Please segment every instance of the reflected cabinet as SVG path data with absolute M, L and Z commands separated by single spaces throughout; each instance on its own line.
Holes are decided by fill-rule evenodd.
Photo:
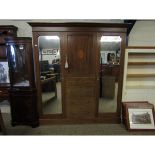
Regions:
M 10 87 L 9 91 L 10 97 L 11 112 L 12 120 L 12 126 L 20 124 L 25 125 L 30 125 L 34 127 L 38 125 L 37 103 L 36 88 L 35 86 L 33 61 L 32 40 L 31 38 L 25 38 L 17 37 L 15 38 L 5 38 L 6 42 L 8 59 L 9 64 L 10 82 Z
M 124 55 L 124 51 L 126 44 L 126 35 L 128 26 L 127 24 L 89 23 L 28 23 L 32 26 L 33 36 L 35 71 L 39 112 L 41 123 L 65 122 L 79 123 L 98 122 L 121 122 L 121 107 L 122 85 L 123 77 Z

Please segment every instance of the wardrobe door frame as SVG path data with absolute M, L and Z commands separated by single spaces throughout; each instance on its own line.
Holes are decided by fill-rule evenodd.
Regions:
M 74 117 L 72 119 L 69 115 L 71 114 L 69 113 L 67 113 L 69 108 L 68 109 L 69 102 L 67 102 L 68 100 L 67 90 L 69 90 L 74 85 L 75 87 L 75 83 L 73 83 L 77 80 L 78 83 L 81 79 L 81 82 L 83 82 L 86 80 L 84 79 L 89 79 L 89 80 L 85 82 L 88 82 L 86 85 L 90 85 L 88 84 L 89 82 L 91 83 L 90 81 L 94 81 L 93 84 L 94 85 L 95 85 L 93 88 L 95 91 L 93 92 L 96 92 L 96 61 L 97 46 L 96 43 L 97 38 L 97 34 L 96 32 L 88 31 L 69 31 L 65 32 L 65 56 L 67 55 L 69 56 L 70 54 L 68 50 L 68 46 L 67 40 L 68 36 L 91 36 L 93 43 L 93 50 L 92 54 L 95 55 L 92 57 L 94 66 L 93 73 L 91 74 L 84 74 L 84 76 L 74 75 L 76 74 L 71 74 L 70 65 L 71 65 L 70 63 L 72 59 L 68 59 L 69 68 L 64 70 L 65 75 L 64 79 L 65 83 L 65 97 L 66 113 L 67 119 L 74 121 L 74 122 L 78 120 L 77 119 L 82 121 L 83 120 L 89 119 L 90 121 L 90 118 L 83 118 L 82 116 L 78 118 Z M 94 99 L 94 104 L 93 104 L 95 108 L 94 109 L 94 113 L 92 113 L 92 115 L 94 114 L 94 117 L 92 117 L 93 121 L 96 117 L 97 109 L 96 97 L 96 93 L 93 94 L 95 94 Z M 80 98 L 76 101 L 80 102 Z M 71 83 L 73 84 L 68 84 Z M 90 67 L 89 69 L 91 69 Z M 85 99 L 87 99 L 86 97 Z
M 35 31 L 34 33 L 33 31 L 33 40 L 34 56 L 34 65 L 35 79 L 37 90 L 37 97 L 38 107 L 39 117 L 40 119 L 55 118 L 64 118 L 65 114 L 65 106 L 64 97 L 64 93 L 63 70 L 63 64 L 64 64 L 63 60 L 64 54 L 63 55 L 64 48 L 63 50 L 64 44 L 64 36 L 62 32 L 53 32 L 49 31 L 43 32 L 39 31 Z M 41 88 L 40 71 L 39 54 L 38 46 L 39 48 L 38 42 L 38 38 L 41 36 L 59 36 L 60 40 L 60 45 L 61 67 L 61 76 L 62 74 L 61 80 L 61 88 L 62 98 L 61 97 L 62 104 L 62 113 L 60 114 L 44 114 L 43 112 L 42 101 Z
M 122 87 L 123 79 L 124 57 L 124 52 L 126 45 L 126 36 L 128 25 L 129 24 L 119 23 L 29 23 L 32 27 L 33 36 L 34 58 L 35 72 L 35 76 L 37 89 L 38 91 L 38 87 L 40 87 L 39 83 L 40 77 L 39 58 L 39 53 L 37 52 L 38 48 L 35 44 L 38 44 L 38 37 L 41 35 L 51 35 L 49 34 L 61 36 L 60 37 L 61 51 L 61 66 L 63 77 L 65 74 L 65 52 L 67 52 L 66 45 L 66 34 L 69 32 L 92 32 L 96 33 L 96 57 L 95 55 L 97 69 L 96 67 L 96 86 L 97 91 L 99 91 L 98 86 L 99 88 L 99 84 L 97 84 L 99 80 L 99 63 L 100 41 L 100 37 L 106 33 L 108 35 L 117 34 L 121 36 L 122 35 L 124 39 L 122 43 L 122 55 L 120 67 L 120 71 L 121 79 L 120 77 L 121 84 L 119 88 L 121 91 L 119 97 L 120 95 L 119 103 L 117 109 L 117 111 L 113 113 L 103 113 L 99 114 L 98 112 L 98 108 L 96 108 L 96 113 L 95 117 L 94 119 L 82 120 L 84 119 L 76 120 L 66 117 L 66 110 L 65 108 L 66 104 L 65 93 L 64 91 L 66 90 L 65 79 L 66 78 L 62 77 L 63 84 L 62 89 L 62 99 L 63 111 L 62 115 L 43 115 L 40 102 L 38 99 L 38 108 L 40 115 L 40 122 L 41 124 L 64 123 L 113 123 L 120 123 L 121 121 L 121 105 Z M 99 95 L 97 96 L 96 94 L 96 107 L 98 106 Z M 40 95 L 39 90 L 37 93 L 39 99 Z
M 100 40 L 102 36 L 120 36 L 122 38 L 121 47 L 120 65 L 120 70 L 118 83 L 118 87 L 117 102 L 117 108 L 116 112 L 109 112 L 101 113 L 97 112 L 98 114 L 98 118 L 103 119 L 103 118 L 108 120 L 119 122 L 121 121 L 121 110 L 122 106 L 121 102 L 122 98 L 123 80 L 124 64 L 125 51 L 126 43 L 126 33 L 122 32 L 98 32 L 97 35 L 98 48 L 97 59 L 98 59 L 97 64 L 98 62 L 97 67 L 98 65 L 97 70 L 97 74 L 98 72 L 97 76 L 99 77 L 97 77 L 99 80 L 100 62 L 99 64 L 100 56 Z M 98 92 L 97 91 L 98 96 L 97 101 L 99 107 L 99 97 L 100 93 L 99 88 L 100 86 L 98 81 L 98 90 L 97 88 Z M 99 108 L 98 106 L 97 110 Z

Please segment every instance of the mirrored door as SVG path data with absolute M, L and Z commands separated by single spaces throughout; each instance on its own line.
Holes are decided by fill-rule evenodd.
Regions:
M 55 35 L 51 35 L 49 36 L 39 36 L 38 41 L 39 54 L 40 72 L 40 80 L 42 100 L 41 105 L 43 113 L 44 114 L 62 114 L 62 106 L 61 83 L 61 64 L 60 45 L 60 37 Z
M 121 43 L 122 39 L 121 36 L 117 36 L 113 35 L 115 36 L 101 36 L 100 41 L 100 55 L 99 62 L 100 60 L 99 69 L 99 100 L 98 113 L 113 113 L 117 111 L 117 104 L 119 79 L 120 67 L 120 63 L 121 47 Z

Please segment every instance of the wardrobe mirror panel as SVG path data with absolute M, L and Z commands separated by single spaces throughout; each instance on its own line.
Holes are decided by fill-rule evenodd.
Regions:
M 122 40 L 120 36 L 102 36 L 100 40 L 100 70 L 99 90 L 100 94 L 99 95 L 99 107 L 98 112 L 101 113 L 116 112 L 117 108 L 117 104 L 118 88 L 119 74 L 120 68 L 120 64 L 121 46 L 121 40 Z
M 61 64 L 60 65 L 61 60 L 60 51 L 60 40 L 59 36 L 39 36 L 38 41 L 39 48 L 39 52 L 40 72 L 41 89 L 42 95 L 42 108 L 43 114 L 61 114 L 62 112 L 61 90 L 61 72 L 60 68 Z

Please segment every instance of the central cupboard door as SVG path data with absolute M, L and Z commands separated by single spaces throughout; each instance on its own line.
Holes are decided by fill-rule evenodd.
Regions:
M 97 46 L 96 39 L 96 35 L 95 33 L 83 32 L 69 32 L 71 33 L 66 33 L 66 37 L 65 62 L 64 61 L 65 74 L 64 78 L 65 84 L 65 90 L 66 112 L 66 116 L 70 119 L 90 119 L 94 118 L 97 111 L 96 96 L 96 88 L 97 84 L 96 75 L 96 44 Z M 67 67 L 68 64 L 68 69 Z

